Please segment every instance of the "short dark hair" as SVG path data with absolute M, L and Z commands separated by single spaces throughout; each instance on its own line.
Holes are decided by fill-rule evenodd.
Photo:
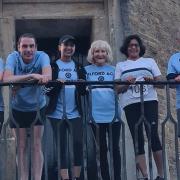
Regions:
M 37 43 L 36 39 L 34 35 L 35 34 L 29 33 L 26 33 L 22 34 L 20 37 L 19 35 L 18 42 L 18 46 L 20 43 L 22 38 L 33 38 L 35 42 L 35 45 Z
M 127 58 L 128 56 L 128 48 L 130 41 L 134 39 L 137 40 L 138 44 L 139 42 L 140 51 L 139 56 L 142 57 L 145 53 L 146 49 L 144 45 L 143 44 L 143 43 L 141 39 L 137 34 L 132 34 L 134 35 L 130 35 L 126 37 L 123 43 L 123 44 L 120 49 L 121 53 L 125 54 Z

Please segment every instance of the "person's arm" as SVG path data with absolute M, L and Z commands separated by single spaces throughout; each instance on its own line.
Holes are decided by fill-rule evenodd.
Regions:
M 0 58 L 0 81 L 1 83 L 3 79 L 4 65 L 3 60 Z
M 154 81 L 158 81 L 162 80 L 162 76 L 159 68 L 157 64 L 154 59 L 151 59 L 149 60 L 151 64 L 151 70 L 153 77 L 150 76 L 150 77 L 145 76 L 144 79 L 145 81 L 149 82 Z M 156 84 L 158 85 L 154 85 L 154 87 L 158 88 L 162 88 L 160 89 L 164 88 L 164 85 L 160 84 Z
M 157 76 L 152 78 L 153 77 L 144 77 L 144 79 L 146 82 L 157 81 L 161 81 L 162 80 L 162 76 L 161 75 Z M 164 85 L 160 84 L 156 84 L 158 85 L 154 85 L 154 87 L 162 89 L 164 88 Z
M 45 53 L 43 52 L 40 56 L 39 58 L 41 58 L 40 61 L 41 62 L 42 74 L 40 76 L 39 83 L 48 83 L 48 81 L 52 80 L 52 70 L 51 68 L 49 56 Z
M 169 81 L 178 81 L 176 82 L 180 81 L 180 75 L 177 73 L 176 68 L 173 63 L 175 63 L 173 62 L 177 60 L 175 58 L 174 60 L 174 55 L 172 55 L 169 60 L 168 64 L 167 73 L 166 79 Z M 173 84 L 169 86 L 172 88 L 176 88 L 176 84 Z
M 6 82 L 11 82 L 9 83 L 18 82 L 22 82 L 32 80 L 37 80 L 41 77 L 37 74 L 33 74 L 21 75 L 14 75 L 11 70 L 5 70 L 4 72 L 3 81 Z
M 123 93 L 127 91 L 129 87 L 129 85 L 117 85 L 119 84 L 115 85 L 115 89 L 118 94 L 121 93 Z M 116 80 L 119 81 L 121 80 L 121 66 L 120 68 L 121 64 L 119 62 L 116 66 L 115 71 L 115 82 Z M 126 81 L 132 84 L 135 83 L 135 78 L 131 76 L 129 77 L 124 81 Z

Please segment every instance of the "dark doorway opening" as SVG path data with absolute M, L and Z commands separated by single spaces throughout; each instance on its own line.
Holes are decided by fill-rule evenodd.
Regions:
M 86 59 L 87 53 L 90 46 L 91 35 L 92 25 L 92 20 L 90 19 L 23 19 L 19 20 L 16 20 L 16 38 L 17 40 L 19 36 L 24 33 L 33 33 L 37 39 L 38 49 L 39 50 L 45 51 L 49 55 L 52 60 L 58 56 L 57 48 L 59 39 L 62 35 L 69 34 L 73 36 L 77 39 L 76 51 L 75 56 L 74 58 L 78 61 L 79 61 L 83 64 L 87 64 Z

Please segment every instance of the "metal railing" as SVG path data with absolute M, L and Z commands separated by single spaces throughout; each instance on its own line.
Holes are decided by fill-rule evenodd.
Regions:
M 68 150 L 69 169 L 72 170 L 74 162 L 73 147 L 73 142 L 71 124 L 67 117 L 66 113 L 65 92 L 65 85 L 81 85 L 83 84 L 89 87 L 88 100 L 86 96 L 82 97 L 82 102 L 83 114 L 82 118 L 83 122 L 83 152 L 82 156 L 83 160 L 82 166 L 81 179 L 88 180 L 91 172 L 97 173 L 97 179 L 100 180 L 102 179 L 101 173 L 100 162 L 99 139 L 98 136 L 94 139 L 90 124 L 94 124 L 97 128 L 96 129 L 98 135 L 99 131 L 98 125 L 95 121 L 92 115 L 92 88 L 101 85 L 106 86 L 112 84 L 111 88 L 118 84 L 124 85 L 125 84 L 129 84 L 128 82 L 116 81 L 107 81 L 101 82 L 93 81 L 89 82 L 85 81 L 69 81 L 64 83 L 62 88 L 64 96 L 63 101 L 63 116 L 62 120 L 58 124 L 59 127 L 63 121 L 66 121 L 67 126 Z M 142 123 L 147 125 L 150 136 L 147 136 L 148 148 L 148 152 L 149 174 L 150 180 L 153 180 L 153 169 L 151 145 L 151 132 L 150 125 L 145 116 L 144 111 L 144 105 L 143 86 L 144 84 L 159 85 L 164 85 L 165 89 L 167 114 L 165 118 L 161 124 L 161 129 L 162 133 L 161 135 L 163 158 L 164 176 L 165 180 L 169 180 L 168 177 L 168 172 L 167 161 L 169 161 L 168 157 L 168 153 L 166 145 L 166 125 L 170 122 L 174 131 L 174 138 L 171 143 L 174 143 L 174 150 L 175 154 L 174 159 L 174 166 L 177 172 L 173 172 L 176 180 L 180 180 L 179 157 L 179 150 L 177 126 L 177 122 L 173 116 L 171 111 L 170 90 L 170 85 L 174 85 L 178 82 L 161 81 L 151 82 L 144 82 L 141 81 L 134 83 L 140 85 L 141 116 L 135 128 L 137 133 L 138 126 Z M 50 137 L 48 133 L 50 126 L 48 123 L 48 118 L 44 121 L 44 136 L 43 140 L 44 144 L 43 148 L 44 156 L 44 165 L 42 179 L 47 180 L 52 179 L 51 174 L 56 174 L 56 179 L 59 180 L 62 178 L 59 176 L 61 167 L 60 146 L 58 143 L 56 146 L 56 151 L 55 148 L 54 142 L 49 142 L 49 139 L 53 140 L 53 137 Z M 12 148 L 8 145 L 7 132 L 8 126 L 10 118 L 16 125 L 17 141 L 16 152 L 13 153 L 17 155 L 15 160 L 17 161 L 19 157 L 19 127 L 14 118 L 13 117 L 11 104 L 12 92 L 12 86 L 22 86 L 26 85 L 31 86 L 40 86 L 35 82 L 23 82 L 19 83 L 0 83 L 0 86 L 10 86 L 9 115 L 8 121 L 4 124 L 3 131 L 1 135 L 1 142 L 3 139 L 3 143 L 1 143 L 1 147 L 4 155 L 3 159 L 5 160 L 1 163 L 1 167 L 0 176 L 3 180 L 7 180 L 7 174 L 11 172 L 7 167 L 8 163 L 8 148 Z M 112 125 L 117 118 L 121 125 L 121 159 L 121 180 L 128 180 L 127 175 L 126 159 L 127 153 L 125 138 L 125 133 L 126 129 L 124 121 L 123 122 L 119 116 L 118 109 L 118 98 L 115 90 L 115 114 L 114 118 L 110 124 L 109 122 L 109 134 L 107 138 L 108 139 L 109 155 L 108 159 L 110 167 L 110 180 L 114 180 L 113 165 L 112 135 Z M 32 164 L 33 150 L 32 145 L 34 141 L 33 132 L 33 127 L 38 119 L 42 119 L 40 113 L 40 109 L 37 105 L 37 113 L 36 117 L 31 125 L 29 129 L 28 140 L 28 151 L 27 156 L 29 164 L 29 168 L 30 180 L 35 180 L 32 174 L 33 170 Z M 14 180 L 20 180 L 21 172 L 17 164 L 17 162 L 14 162 L 17 175 L 13 174 Z M 50 148 L 53 153 L 53 158 L 48 159 L 48 152 Z M 54 81 L 50 82 L 53 85 L 61 82 Z M 135 137 L 135 142 L 137 142 L 138 136 L 136 132 Z M 98 169 L 92 170 L 94 163 Z M 57 138 L 59 143 L 60 136 L 59 132 Z M 135 143 L 135 153 L 137 149 L 137 143 Z M 141 179 L 137 173 L 136 179 Z M 57 168 L 57 171 L 49 172 Z M 48 143 L 49 143 L 54 146 L 49 146 Z M 53 169 L 49 167 L 53 165 Z

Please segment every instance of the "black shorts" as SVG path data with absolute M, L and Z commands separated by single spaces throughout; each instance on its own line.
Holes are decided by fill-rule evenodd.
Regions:
M 39 119 L 36 120 L 37 111 L 33 111 L 27 112 L 20 111 L 13 109 L 12 108 L 12 113 L 14 120 L 19 126 L 19 128 L 30 128 L 33 123 L 35 122 L 34 126 L 42 126 L 45 119 L 45 107 L 44 107 L 40 109 L 40 113 L 41 119 L 37 118 Z M 16 124 L 13 121 L 12 117 L 10 117 L 10 127 L 13 128 L 17 128 Z

